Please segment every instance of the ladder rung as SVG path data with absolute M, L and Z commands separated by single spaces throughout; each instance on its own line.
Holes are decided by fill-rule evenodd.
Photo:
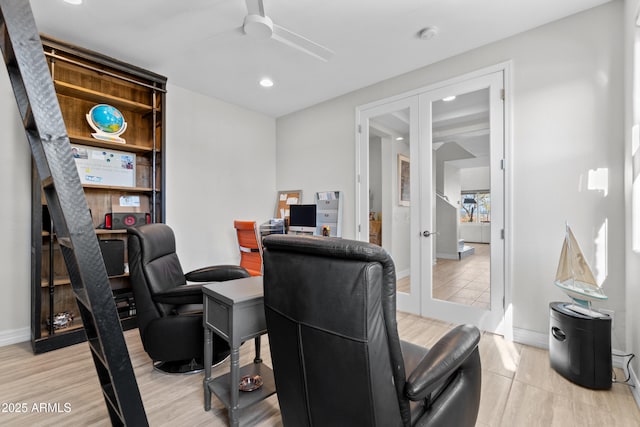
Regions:
M 93 313 L 89 306 L 81 298 L 77 298 L 78 307 L 81 312 L 85 331 L 89 345 L 94 357 L 94 362 L 102 364 L 100 368 L 108 373 L 108 365 L 105 359 L 103 349 L 95 325 Z
M 88 339 L 88 341 L 91 350 L 100 362 L 106 368 L 107 368 L 107 364 L 105 359 L 104 356 L 102 347 L 97 337 L 96 338 Z
M 78 303 L 82 305 L 86 310 L 91 311 L 89 307 L 90 307 L 86 293 L 85 289 L 80 290 L 75 287 L 73 287 L 73 291 L 76 299 Z
M 96 353 L 92 353 L 93 358 L 101 388 L 106 404 L 108 412 L 112 422 L 112 426 L 116 426 L 125 425 L 121 408 L 119 406 L 118 401 L 108 366 L 105 365 L 101 359 L 98 359 Z
M 7 55 L 10 49 L 7 49 L 7 42 L 8 38 L 6 30 L 6 25 L 3 19 L 0 19 L 0 49 L 1 47 L 3 53 L 6 52 L 6 54 L 4 55 Z M 10 59 L 5 56 L 5 61 L 6 63 L 10 62 L 11 57 Z
M 115 393 L 113 389 L 113 385 L 110 383 L 103 385 L 102 390 L 104 397 L 105 395 L 105 400 L 108 404 L 110 408 L 108 408 L 112 418 L 115 414 L 120 421 L 120 422 L 124 423 L 124 421 L 120 412 L 121 412 L 117 404 Z M 112 424 L 114 424 L 112 419 Z
M 68 248 L 73 249 L 73 245 L 71 240 L 69 237 L 65 237 L 61 236 L 58 234 L 58 242 L 59 244 Z
M 23 125 L 26 131 L 27 130 L 31 130 L 35 129 L 35 123 L 33 113 L 31 108 L 31 104 L 27 103 L 24 115 L 23 121 Z
M 4 20 L 0 20 L 0 47 L 2 50 L 4 56 L 4 60 L 7 65 L 15 63 L 15 55 L 13 55 L 13 51 L 10 46 L 9 41 L 6 24 Z
M 46 177 L 45 177 L 42 179 L 41 180 L 42 186 L 45 188 L 50 188 L 54 186 L 54 182 L 52 176 L 50 175 Z

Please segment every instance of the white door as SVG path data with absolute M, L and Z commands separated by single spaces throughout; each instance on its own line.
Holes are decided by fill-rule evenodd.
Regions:
M 504 312 L 504 168 L 504 137 L 503 70 L 477 75 L 467 80 L 456 78 L 456 83 L 429 88 L 387 101 L 381 101 L 358 109 L 357 154 L 357 239 L 379 243 L 390 252 L 397 267 L 397 309 L 454 323 L 472 323 L 484 330 L 500 333 Z
M 385 248 L 393 257 L 396 269 L 397 283 L 397 306 L 399 310 L 420 314 L 420 240 L 411 237 L 419 227 L 419 204 L 411 202 L 419 193 L 418 169 L 411 167 L 411 160 L 417 157 L 419 145 L 418 108 L 418 98 L 413 96 L 365 109 L 360 111 L 359 141 L 358 145 L 359 169 L 359 207 L 358 218 L 359 240 L 369 241 Z
M 431 254 L 432 258 L 422 257 L 422 292 L 421 315 L 456 323 L 472 323 L 484 330 L 500 333 L 504 314 L 504 135 L 503 72 L 496 72 L 466 81 L 420 94 L 420 117 L 425 134 L 423 148 L 432 153 L 430 157 L 421 152 L 421 218 L 422 222 L 421 253 Z

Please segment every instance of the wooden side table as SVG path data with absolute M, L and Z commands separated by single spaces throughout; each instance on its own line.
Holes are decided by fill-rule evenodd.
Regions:
M 204 388 L 204 409 L 211 410 L 211 393 L 215 394 L 228 409 L 230 425 L 239 426 L 239 410 L 258 402 L 275 393 L 275 383 L 272 370 L 263 364 L 260 358 L 260 335 L 267 333 L 263 301 L 263 287 L 262 276 L 245 278 L 203 285 L 204 301 L 204 329 L 205 333 L 204 362 L 205 369 Z M 212 350 L 212 336 L 214 332 L 227 341 L 231 348 L 230 358 L 231 360 L 230 373 L 211 380 Z M 253 363 L 239 367 L 239 349 L 242 342 L 255 338 L 256 355 Z M 263 384 L 259 389 L 249 392 L 239 392 L 240 378 L 245 375 L 257 375 L 262 376 Z

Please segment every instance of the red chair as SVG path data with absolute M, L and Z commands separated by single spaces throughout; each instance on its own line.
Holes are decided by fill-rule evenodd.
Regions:
M 240 266 L 246 269 L 251 276 L 261 276 L 263 271 L 262 252 L 262 245 L 261 245 L 255 221 L 244 221 L 234 220 L 234 228 L 236 229 L 241 258 L 240 262 Z

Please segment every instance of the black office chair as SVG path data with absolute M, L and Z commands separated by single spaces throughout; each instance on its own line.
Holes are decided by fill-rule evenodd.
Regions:
M 204 343 L 202 283 L 187 284 L 187 282 L 209 282 L 230 280 L 250 276 L 243 267 L 228 265 L 207 267 L 184 274 L 176 252 L 175 237 L 171 228 L 165 224 L 148 224 L 128 229 L 128 259 L 139 330 L 144 348 L 154 362 L 154 367 L 164 372 L 174 373 L 197 372 L 203 368 Z M 213 350 L 214 364 L 223 360 L 229 355 L 229 345 L 221 338 L 214 335 Z
M 481 380 L 481 366 L 478 348 L 480 333 L 476 327 L 467 325 L 455 327 L 429 350 L 400 340 L 397 332 L 396 309 L 395 269 L 391 257 L 380 247 L 367 243 L 335 238 L 271 235 L 264 238 L 264 306 L 277 393 L 284 425 L 297 427 L 310 426 L 474 426 L 479 408 Z

